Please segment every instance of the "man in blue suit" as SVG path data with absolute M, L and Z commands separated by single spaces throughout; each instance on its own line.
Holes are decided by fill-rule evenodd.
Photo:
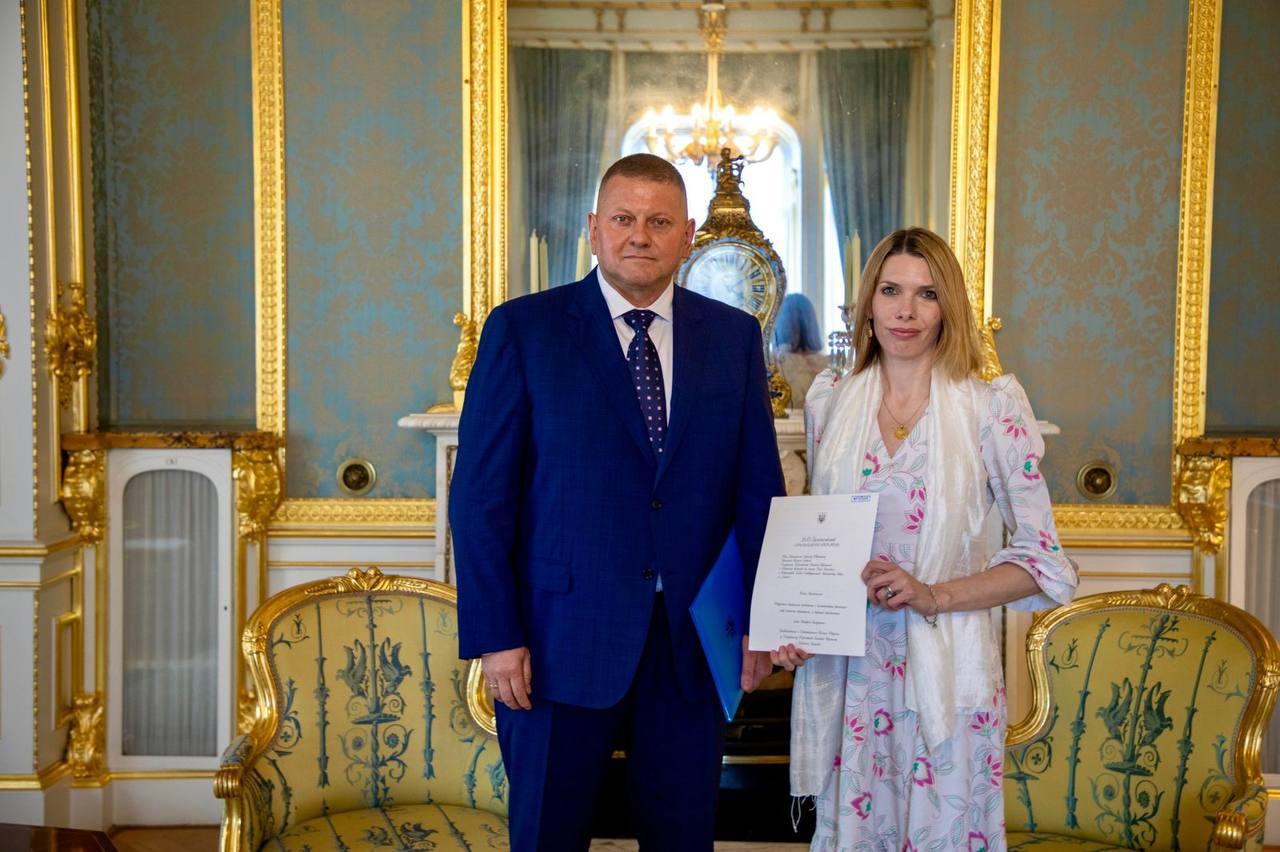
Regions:
M 588 226 L 599 268 L 577 283 L 506 302 L 489 313 L 467 389 L 449 508 L 457 568 L 461 655 L 481 659 L 486 682 L 495 698 L 500 746 L 510 782 L 510 832 L 515 852 L 587 850 L 596 795 L 615 744 L 626 749 L 630 808 L 642 850 L 711 850 L 723 743 L 724 719 L 688 608 L 730 531 L 736 531 L 751 591 L 770 500 L 783 492 L 758 322 L 744 312 L 675 286 L 672 280 L 694 237 L 683 181 L 668 161 L 635 154 L 616 162 L 604 175 Z M 769 656 L 744 650 L 743 688 L 752 690 L 770 669 Z

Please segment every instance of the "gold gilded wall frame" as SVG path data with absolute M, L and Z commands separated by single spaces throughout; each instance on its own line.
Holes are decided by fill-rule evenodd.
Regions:
M 463 334 L 477 333 L 492 308 L 506 299 L 506 178 L 506 9 L 504 0 L 462 0 L 463 163 L 463 209 L 464 223 L 462 300 Z M 288 332 L 285 199 L 286 173 L 283 38 L 281 0 L 252 0 L 251 27 L 257 356 L 256 361 L 256 427 L 278 435 L 283 444 L 287 434 L 287 346 Z M 320 538 L 351 535 L 353 530 L 375 537 L 408 529 L 428 534 L 435 525 L 435 499 L 360 499 L 292 498 L 286 496 L 272 520 L 271 533 Z M 283 448 L 280 452 L 282 470 L 287 461 Z
M 1203 433 L 1206 374 L 1210 243 L 1212 224 L 1212 192 L 1222 0 L 1189 0 L 1179 210 L 1174 377 L 1172 391 L 1172 424 L 1171 483 L 1175 490 L 1181 467 L 1176 449 L 1184 439 Z M 951 238 L 959 256 L 986 348 L 994 350 L 992 332 L 999 328 L 999 319 L 991 316 L 991 266 L 995 196 L 996 123 L 998 102 L 1000 0 L 956 0 L 956 60 L 953 92 Z M 1177 542 L 1190 550 L 1194 543 L 1171 493 L 1170 504 L 1105 505 L 1066 502 L 1054 506 L 1055 519 L 1065 544 L 1087 541 L 1095 547 L 1113 536 L 1131 546 L 1143 540 L 1155 547 Z

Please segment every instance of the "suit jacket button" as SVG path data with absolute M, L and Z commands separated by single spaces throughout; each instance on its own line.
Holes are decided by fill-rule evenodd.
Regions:
M 647 568 L 643 571 L 642 575 L 645 580 L 653 580 L 655 577 L 655 571 L 651 568 Z
M 653 499 L 651 503 L 652 509 L 656 510 L 660 510 L 662 507 L 662 502 L 657 499 Z

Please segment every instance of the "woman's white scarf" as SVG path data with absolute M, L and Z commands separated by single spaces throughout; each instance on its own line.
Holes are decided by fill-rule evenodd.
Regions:
M 973 542 L 979 542 L 985 513 L 985 468 L 980 456 L 979 431 L 982 386 L 975 378 L 956 383 L 935 367 L 931 381 L 931 402 L 923 420 L 927 448 L 925 512 L 913 576 L 928 584 L 970 574 L 985 567 L 985 554 L 974 553 Z M 982 706 L 991 701 L 995 680 L 984 650 L 995 640 L 987 610 L 940 614 L 935 630 L 915 610 L 907 609 L 907 656 L 905 694 L 908 708 L 917 712 L 927 747 L 933 752 L 954 733 L 956 708 Z M 819 655 L 798 670 L 793 691 L 791 760 L 791 784 L 793 796 L 820 795 L 831 775 L 833 758 L 841 752 L 847 657 Z M 810 491 L 814 494 L 856 493 L 864 483 L 864 454 L 869 450 L 882 398 L 881 372 L 877 365 L 837 382 L 826 410 L 825 429 L 811 457 Z

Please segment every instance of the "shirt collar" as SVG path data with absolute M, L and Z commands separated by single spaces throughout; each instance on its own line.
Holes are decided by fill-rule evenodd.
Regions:
M 607 282 L 602 272 L 597 268 L 596 272 L 601 290 L 613 319 L 618 319 L 629 311 L 636 309 L 626 298 Z M 674 278 L 654 303 L 650 305 L 645 309 L 652 311 L 660 318 L 668 322 L 672 322 L 672 310 L 674 290 Z

